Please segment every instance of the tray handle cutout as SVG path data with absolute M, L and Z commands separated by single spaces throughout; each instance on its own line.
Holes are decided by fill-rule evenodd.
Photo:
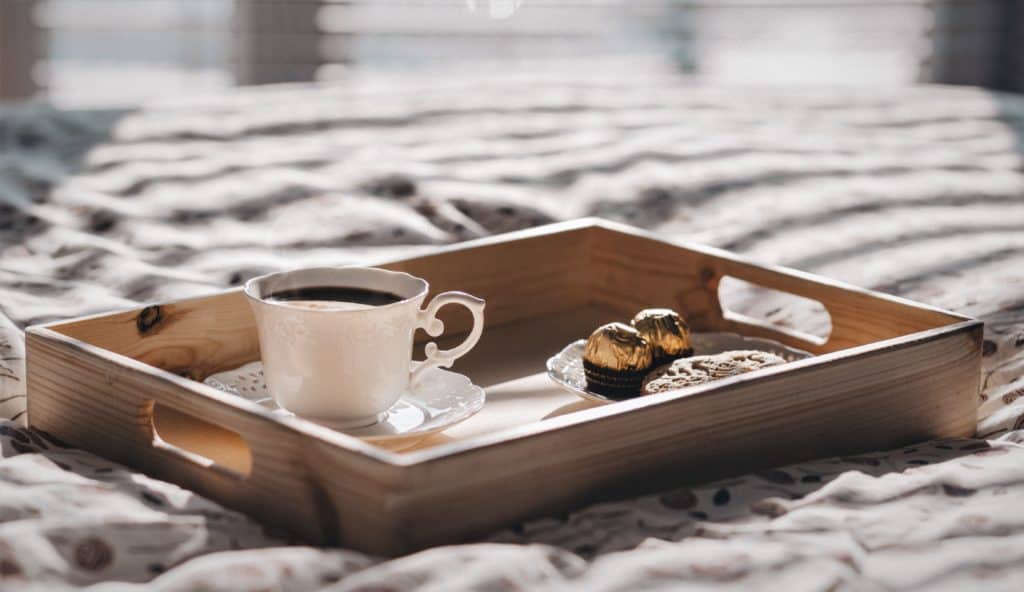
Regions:
M 729 275 L 724 275 L 719 279 L 717 295 L 723 318 L 731 322 L 778 334 L 819 347 L 827 343 L 832 333 L 832 318 L 827 308 L 821 301 L 787 291 L 751 282 Z M 798 316 L 799 326 L 792 326 L 787 321 L 788 311 Z
M 152 429 L 152 444 L 154 448 L 184 459 L 202 467 L 223 473 L 234 478 L 243 479 L 248 477 L 252 470 L 252 454 L 251 449 L 245 440 L 239 433 L 173 408 L 150 400 L 146 406 L 149 416 Z

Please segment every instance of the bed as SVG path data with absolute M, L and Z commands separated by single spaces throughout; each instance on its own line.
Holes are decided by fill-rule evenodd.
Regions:
M 1024 97 L 957 87 L 768 89 L 708 87 L 658 69 L 576 70 L 559 72 L 474 74 L 443 82 L 413 75 L 358 77 L 342 85 L 282 85 L 158 102 L 133 111 L 66 112 L 35 103 L 0 107 L 0 417 L 0 589 L 335 590 L 746 589 L 1019 589 L 1024 577 L 1024 168 Z M 663 236 L 702 242 L 976 316 L 986 322 L 977 436 L 788 466 L 539 518 L 473 542 L 391 559 L 301 545 L 190 492 L 70 447 L 52 435 L 25 428 L 24 329 L 29 324 L 215 291 L 271 270 L 310 265 L 356 263 L 370 255 L 418 253 L 439 245 L 581 216 L 599 216 L 648 228 Z M 755 301 L 770 321 L 798 328 L 809 322 L 801 308 Z

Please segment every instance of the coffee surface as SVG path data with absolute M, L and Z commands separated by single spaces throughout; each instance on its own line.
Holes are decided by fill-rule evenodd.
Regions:
M 338 286 L 315 286 L 276 291 L 263 298 L 269 302 L 279 302 L 301 307 L 321 310 L 355 308 L 367 308 L 385 305 L 400 301 L 402 297 L 389 292 L 362 288 Z

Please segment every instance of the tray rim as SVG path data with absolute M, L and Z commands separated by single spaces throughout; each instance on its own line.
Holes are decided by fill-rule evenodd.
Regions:
M 439 444 L 427 449 L 401 453 L 388 451 L 354 437 L 299 419 L 276 416 L 254 403 L 219 391 L 205 384 L 61 333 L 56 329 L 62 325 L 98 319 L 157 305 L 172 305 L 242 291 L 238 287 L 180 299 L 153 302 L 100 313 L 53 321 L 28 327 L 25 337 L 57 341 L 81 352 L 113 362 L 127 369 L 184 390 L 222 406 L 255 416 L 289 430 L 341 448 L 391 469 L 408 469 L 427 466 L 457 456 L 511 442 L 610 418 L 681 399 L 701 398 L 754 381 L 769 381 L 788 373 L 879 352 L 902 348 L 977 329 L 983 322 L 974 318 L 904 298 L 882 293 L 811 273 L 762 262 L 714 247 L 661 237 L 651 232 L 599 218 L 581 218 L 444 246 L 407 257 L 382 256 L 368 258 L 362 265 L 379 265 L 407 261 L 509 242 L 592 228 L 596 228 L 662 243 L 806 281 L 913 308 L 937 313 L 949 319 L 949 324 L 818 355 L 781 366 L 767 368 L 680 391 L 671 391 L 587 409 L 521 426 L 514 426 L 453 442 Z

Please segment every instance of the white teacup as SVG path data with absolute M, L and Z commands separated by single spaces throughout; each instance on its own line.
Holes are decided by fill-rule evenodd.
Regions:
M 463 292 L 444 292 L 434 297 L 426 308 L 420 310 L 429 288 L 427 281 L 408 274 L 374 268 L 342 267 L 338 268 L 314 268 L 269 274 L 249 280 L 244 286 L 257 322 L 264 376 L 269 391 L 279 406 L 299 415 L 341 427 L 355 427 L 373 424 L 402 396 L 426 369 L 438 366 L 447 367 L 475 346 L 482 332 L 484 301 Z M 453 303 L 465 306 L 473 315 L 473 326 L 467 338 L 456 348 L 441 351 L 433 341 L 425 346 L 426 360 L 412 361 L 414 331 L 421 327 L 432 337 L 440 336 L 445 326 L 435 315 L 442 306 Z M 394 299 L 363 299 L 363 303 L 308 297 L 311 287 L 393 295 Z

